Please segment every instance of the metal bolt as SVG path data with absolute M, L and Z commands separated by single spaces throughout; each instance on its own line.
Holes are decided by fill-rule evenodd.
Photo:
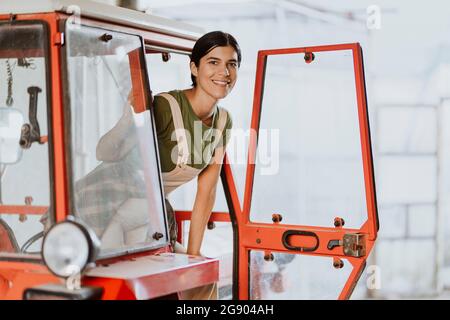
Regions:
M 260 244 L 261 243 L 261 239 L 257 238 L 256 241 L 257 244 Z
M 209 221 L 207 225 L 208 230 L 213 230 L 216 226 L 214 221 Z
M 315 60 L 315 56 L 314 53 L 308 52 L 306 52 L 304 58 L 305 62 L 309 64 L 310 63 Z
M 334 219 L 334 226 L 337 227 L 341 227 L 345 225 L 345 222 L 343 218 L 340 218 L 338 217 Z
M 32 204 L 33 200 L 34 199 L 30 196 L 26 196 L 25 199 L 25 204 L 28 205 L 28 206 Z
M 33 201 L 33 198 L 30 196 L 26 196 L 25 199 L 25 203 L 27 206 L 31 206 Z M 26 214 L 23 214 L 19 215 L 19 220 L 20 222 L 24 222 L 27 221 L 27 216 Z
M 278 223 L 282 221 L 282 215 L 280 214 L 273 214 L 272 216 L 272 220 L 274 223 Z
M 266 253 L 264 256 L 264 260 L 269 262 L 274 260 L 274 255 L 271 253 Z
M 344 267 L 344 262 L 340 259 L 335 259 L 333 262 L 333 267 L 337 269 L 340 269 Z
M 168 62 L 171 58 L 171 57 L 170 53 L 166 52 L 163 52 L 162 54 L 162 58 L 163 62 Z
M 100 38 L 101 41 L 107 42 L 111 40 L 112 40 L 113 36 L 110 34 L 104 33 L 106 34 L 103 34 Z
M 164 236 L 163 234 L 159 232 L 155 232 L 153 235 L 153 238 L 158 241 L 160 239 Z

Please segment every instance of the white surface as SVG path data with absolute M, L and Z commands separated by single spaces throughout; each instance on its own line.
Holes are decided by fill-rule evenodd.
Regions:
M 416 203 L 431 202 L 436 200 L 436 161 L 434 157 L 418 157 L 414 158 L 408 157 L 385 157 L 378 160 L 379 164 L 376 181 L 377 181 L 378 198 L 383 204 L 398 203 Z
M 402 107 L 384 107 L 379 109 L 379 125 L 378 132 L 379 152 L 392 152 L 429 153 L 436 152 L 437 138 L 437 122 L 436 109 L 431 107 L 424 107 L 420 106 Z
M 406 221 L 407 210 L 405 206 L 399 205 L 388 205 L 384 206 L 379 206 L 378 210 L 379 214 L 380 226 L 379 235 L 380 239 L 387 238 L 400 238 L 406 236 Z
M 184 254 L 170 253 L 164 253 L 157 255 L 153 255 L 134 259 L 133 261 L 125 261 L 119 262 L 103 267 L 97 267 L 90 270 L 86 273 L 87 276 L 98 277 L 102 277 L 124 279 L 133 279 L 145 276 L 153 275 L 190 266 L 201 264 L 213 261 L 213 260 L 197 256 L 192 256 Z
M 146 30 L 162 32 L 184 37 L 197 38 L 203 33 L 203 29 L 186 23 L 183 23 L 149 14 L 96 2 L 83 0 L 37 0 L 21 2 L 7 0 L 0 2 L 0 14 L 7 14 L 12 13 L 16 14 L 53 12 L 56 11 L 70 13 L 80 13 L 82 17 L 89 17 L 118 23 L 134 27 L 138 27 Z
M 385 295 L 414 296 L 430 291 L 432 286 L 434 267 L 434 254 L 435 248 L 433 240 L 405 240 L 401 241 L 381 241 L 377 243 L 377 264 L 380 268 L 381 274 L 381 287 L 377 294 Z
M 408 229 L 410 237 L 433 237 L 435 233 L 436 229 L 436 221 L 435 206 L 431 205 L 421 205 L 419 206 L 414 206 L 410 207 L 409 214 L 409 224 Z

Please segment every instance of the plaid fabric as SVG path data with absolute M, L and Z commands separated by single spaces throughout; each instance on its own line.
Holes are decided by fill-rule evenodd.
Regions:
M 116 162 L 104 162 L 99 165 L 90 173 L 75 183 L 75 199 L 76 215 L 85 221 L 94 230 L 98 237 L 101 237 L 117 210 L 124 202 L 131 198 L 146 198 L 146 193 L 145 183 L 137 162 L 136 157 L 137 148 L 123 159 Z
M 178 229 L 176 221 L 175 214 L 173 208 L 170 203 L 166 198 L 165 200 L 167 217 L 168 221 L 169 233 L 169 238 L 173 251 L 175 248 L 175 244 L 177 240 Z

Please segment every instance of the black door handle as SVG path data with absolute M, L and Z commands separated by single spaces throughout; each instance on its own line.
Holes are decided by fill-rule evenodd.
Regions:
M 320 244 L 319 238 L 314 232 L 298 230 L 288 230 L 283 233 L 282 240 L 282 242 L 285 248 L 291 250 L 303 252 L 309 252 L 316 251 L 319 246 L 319 242 Z M 295 235 L 302 236 L 306 236 L 315 238 L 316 242 L 315 246 L 311 247 L 301 247 L 291 246 L 288 241 L 290 237 Z

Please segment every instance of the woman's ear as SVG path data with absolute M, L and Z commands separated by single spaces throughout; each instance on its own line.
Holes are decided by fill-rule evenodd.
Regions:
M 194 75 L 196 78 L 198 75 L 198 69 L 194 62 L 191 61 L 190 64 L 190 68 L 192 75 Z

